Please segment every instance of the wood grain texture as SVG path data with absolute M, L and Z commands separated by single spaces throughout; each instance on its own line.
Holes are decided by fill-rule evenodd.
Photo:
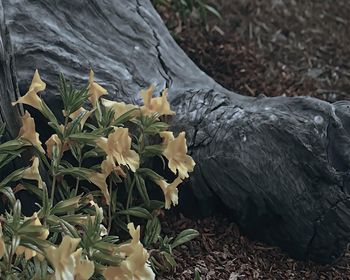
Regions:
M 19 117 L 18 108 L 13 109 L 11 105 L 11 101 L 15 100 L 19 97 L 17 86 L 15 71 L 14 57 L 7 27 L 5 23 L 4 10 L 0 0 L 0 102 L 0 124 L 4 123 L 8 124 L 6 129 L 7 137 L 12 138 L 16 137 L 18 133 L 20 125 L 20 121 Z
M 194 65 L 174 41 L 151 4 L 148 0 L 31 1 L 27 0 L 0 0 L 5 10 L 6 26 L 10 31 L 10 38 L 14 47 L 16 75 L 21 93 L 25 92 L 35 67 L 39 69 L 49 87 L 43 96 L 58 113 L 60 110 L 55 88 L 59 71 L 78 84 L 86 84 L 88 69 L 93 68 L 98 82 L 107 88 L 112 99 L 140 103 L 139 91 L 153 82 L 157 91 L 169 86 L 169 97 L 172 105 L 177 114 L 173 120 L 173 129 L 178 132 L 185 129 L 190 152 L 198 164 L 186 188 L 192 190 L 196 200 L 189 203 L 187 212 L 209 214 L 223 207 L 240 226 L 242 230 L 252 237 L 281 247 L 295 257 L 329 263 L 342 255 L 350 236 L 349 166 L 350 162 L 350 103 L 345 101 L 332 104 L 308 97 L 288 98 L 284 97 L 268 98 L 262 96 L 258 98 L 245 97 L 226 90 Z M 0 79 L 7 78 L 8 72 L 0 73 Z

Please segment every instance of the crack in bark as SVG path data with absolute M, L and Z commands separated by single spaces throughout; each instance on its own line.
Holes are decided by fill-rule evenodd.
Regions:
M 327 214 L 330 211 L 336 209 L 339 204 L 350 200 L 350 197 L 346 197 L 337 201 L 330 206 L 327 210 L 320 214 L 320 215 L 315 221 L 313 224 L 313 233 L 307 245 L 306 253 L 306 257 L 308 257 L 310 255 L 311 247 L 317 235 L 318 227 L 321 225 L 324 218 Z
M 164 60 L 160 49 L 161 47 L 160 40 L 157 33 L 156 32 L 152 26 L 141 13 L 140 7 L 142 7 L 140 0 L 136 0 L 136 10 L 139 15 L 149 27 L 151 29 L 153 37 L 154 38 L 156 42 L 155 47 L 157 53 L 157 57 L 162 68 L 162 71 L 159 71 L 160 75 L 165 79 L 166 84 L 166 88 L 169 88 L 173 83 L 173 81 L 169 73 L 170 72 Z

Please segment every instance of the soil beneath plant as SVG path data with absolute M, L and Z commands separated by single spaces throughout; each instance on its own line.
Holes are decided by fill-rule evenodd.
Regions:
M 212 3 L 222 15 L 222 21 L 213 16 L 209 17 L 207 26 L 200 24 L 196 20 L 182 21 L 176 13 L 165 8 L 158 9 L 169 29 L 179 44 L 195 63 L 204 71 L 225 87 L 244 95 L 256 96 L 262 94 L 269 96 L 296 96 L 300 95 L 317 97 L 332 102 L 350 98 L 350 6 L 348 0 L 307 0 L 266 0 L 262 1 L 250 0 L 217 0 Z M 214 217 L 202 220 L 194 221 L 183 218 L 168 222 L 162 227 L 166 234 L 172 235 L 186 228 L 196 228 L 201 236 L 174 251 L 178 265 L 175 270 L 162 275 L 157 279 L 194 279 L 194 271 L 198 270 L 202 279 L 350 279 L 350 250 L 335 264 L 324 266 L 293 260 L 276 248 L 249 240 L 240 234 L 237 226 L 223 218 Z M 197 17 L 194 12 L 191 19 Z
M 189 279 L 194 280 L 195 270 L 198 271 L 202 280 L 221 279 L 225 280 L 252 279 L 286 279 L 291 280 L 295 279 L 316 280 L 325 279 L 341 280 L 350 279 L 350 252 L 348 249 L 343 258 L 334 263 L 335 264 L 322 266 L 309 262 L 296 261 L 289 257 L 278 248 L 269 246 L 261 243 L 252 241 L 241 235 L 237 226 L 223 217 L 211 217 L 206 219 L 195 221 L 181 217 L 167 217 L 162 226 L 165 235 L 174 236 L 183 230 L 189 228 L 193 228 L 199 231 L 199 237 L 175 249 L 174 253 L 177 265 L 174 271 L 170 271 L 156 278 L 162 280 L 174 279 L 179 280 Z

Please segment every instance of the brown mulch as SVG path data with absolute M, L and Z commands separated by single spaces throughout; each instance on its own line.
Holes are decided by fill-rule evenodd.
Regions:
M 157 278 L 161 280 L 176 279 L 180 280 L 187 279 L 194 279 L 194 271 L 198 270 L 202 280 L 217 279 L 231 280 L 246 279 L 315 279 L 331 279 L 335 280 L 350 279 L 350 251 L 347 252 L 344 257 L 334 264 L 323 266 L 307 262 L 293 260 L 277 248 L 268 246 L 258 242 L 254 242 L 241 235 L 236 225 L 221 217 L 213 217 L 201 220 L 195 221 L 183 218 L 168 217 L 167 222 L 164 222 L 162 226 L 164 233 L 170 236 L 174 236 L 182 230 L 189 228 L 193 228 L 199 231 L 200 235 L 198 238 L 182 246 L 174 251 L 175 256 L 178 264 L 174 272 L 168 273 Z
M 350 99 L 350 5 L 348 0 L 307 0 L 217 0 L 212 2 L 222 15 L 222 21 L 210 16 L 207 30 L 194 21 L 182 22 L 177 15 L 166 9 L 160 9 L 161 14 L 170 30 L 182 48 L 200 68 L 225 87 L 245 95 L 256 96 L 262 93 L 268 96 L 294 96 L 301 95 L 312 96 L 332 102 L 343 99 Z M 324 266 L 293 260 L 278 249 L 252 241 L 240 235 L 236 226 L 224 219 L 215 217 L 197 221 L 188 220 L 184 218 L 168 223 L 163 226 L 166 233 L 174 233 L 186 228 L 196 228 L 200 233 L 200 237 L 175 251 L 178 266 L 174 272 L 163 275 L 156 279 L 194 279 L 194 269 L 199 270 L 202 279 L 350 279 L 350 251 L 335 264 Z
M 222 14 L 222 22 L 213 16 L 209 21 L 209 33 L 204 30 L 203 25 L 181 22 L 177 16 L 163 9 L 161 13 L 169 28 L 180 45 L 198 66 L 225 87 L 243 94 L 256 96 L 262 93 L 268 96 L 276 96 L 285 95 L 289 96 L 302 95 L 314 96 L 331 101 L 348 98 L 350 93 L 350 6 L 348 0 L 307 0 L 292 0 L 288 1 L 278 0 L 217 0 L 212 2 Z

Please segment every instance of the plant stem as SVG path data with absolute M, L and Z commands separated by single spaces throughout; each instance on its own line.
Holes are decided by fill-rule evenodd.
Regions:
M 77 196 L 78 192 L 79 185 L 80 179 L 81 178 L 77 177 L 76 184 L 74 192 L 74 196 Z M 82 164 L 81 159 L 81 149 L 79 149 L 79 161 L 78 159 L 79 163 L 79 168 L 80 168 Z
M 108 206 L 108 226 L 107 231 L 109 236 L 110 230 L 111 232 L 112 220 L 112 211 L 111 206 L 112 208 L 112 200 L 113 199 L 111 199 Z M 110 197 L 112 198 L 112 180 L 113 179 L 109 178 L 109 189 Z
M 130 187 L 127 200 L 126 209 L 129 209 L 130 207 L 131 202 L 132 198 L 132 194 L 135 183 L 135 177 L 134 177 Z M 127 217 L 127 222 L 130 223 L 130 217 L 129 215 L 125 216 Z
M 51 194 L 51 198 L 50 200 L 51 204 L 51 208 L 53 205 L 54 201 L 54 197 L 56 186 L 56 175 L 53 175 L 53 180 Z

